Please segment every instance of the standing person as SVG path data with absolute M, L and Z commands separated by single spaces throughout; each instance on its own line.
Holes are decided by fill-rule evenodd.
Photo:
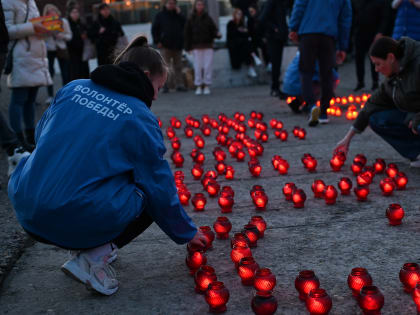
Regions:
M 70 72 L 69 55 L 66 43 L 72 38 L 72 34 L 68 20 L 61 15 L 61 11 L 53 4 L 45 4 L 43 11 L 43 15 L 55 15 L 59 16 L 63 23 L 63 32 L 54 32 L 49 36 L 45 38 L 47 49 L 47 53 L 49 65 L 49 70 L 52 80 L 53 80 L 55 73 L 55 60 L 57 58 L 60 69 L 62 81 L 62 87 L 69 82 L 69 70 Z M 46 101 L 46 105 L 50 104 L 54 96 L 53 83 L 47 87 L 48 97 Z
M 354 134 L 362 133 L 369 124 L 371 129 L 387 142 L 400 154 L 411 161 L 410 167 L 420 167 L 420 43 L 407 37 L 397 41 L 389 37 L 381 37 L 372 44 L 369 53 L 371 59 L 375 66 L 376 70 L 386 77 L 378 89 L 368 100 L 345 137 L 337 145 L 334 151 L 340 151 L 347 153 Z
M 255 65 L 258 66 L 262 64 L 261 60 L 259 57 L 259 49 L 261 49 L 262 57 L 267 66 L 269 62 L 269 58 L 267 50 L 267 46 L 263 39 L 261 32 L 261 28 L 259 26 L 258 16 L 259 14 L 258 10 L 256 6 L 249 6 L 249 16 L 247 20 L 247 24 L 248 30 L 251 40 L 251 49 L 253 53 Z
M 154 42 L 160 50 L 167 64 L 173 66 L 173 76 L 170 75 L 168 81 L 170 82 L 164 88 L 165 93 L 169 91 L 168 85 L 172 88 L 174 84 L 177 90 L 178 91 L 186 91 L 184 84 L 182 72 L 182 51 L 184 43 L 184 35 L 185 19 L 181 12 L 176 0 L 167 0 L 162 10 L 156 16 L 152 25 L 152 34 Z
M 397 40 L 404 36 L 409 37 L 415 40 L 420 41 L 420 0 L 394 0 L 392 3 L 392 8 L 397 10 L 396 15 L 394 28 L 392 37 Z
M 257 74 L 253 66 L 253 62 L 250 37 L 248 30 L 245 25 L 244 17 L 242 11 L 239 9 L 234 9 L 232 19 L 228 22 L 227 27 L 227 45 L 229 52 L 230 61 L 232 69 L 240 69 L 242 64 L 246 64 L 248 67 L 248 75 L 253 78 L 257 77 Z
M 365 61 L 368 51 L 376 36 L 379 32 L 381 23 L 384 17 L 384 11 L 386 4 L 386 0 L 364 0 L 354 5 L 354 16 L 353 20 L 354 30 L 354 37 L 356 73 L 358 82 L 354 92 L 358 91 L 365 87 L 364 77 L 365 71 Z M 371 90 L 376 90 L 378 87 L 378 83 L 379 77 L 372 62 L 369 59 L 372 81 L 372 85 Z
M 272 78 L 270 95 L 276 97 L 281 97 L 285 96 L 280 91 L 280 73 L 284 46 L 287 40 L 288 33 L 288 29 L 286 21 L 286 16 L 289 8 L 289 4 L 288 0 L 268 0 L 265 4 L 259 20 L 265 31 L 265 36 L 272 65 Z
M 85 25 L 81 22 L 79 9 L 75 6 L 71 6 L 73 7 L 69 7 L 68 14 L 68 18 L 71 30 L 73 35 L 71 40 L 67 42 L 67 47 L 69 54 L 70 67 L 69 76 L 70 81 L 78 79 L 85 79 L 89 78 L 89 66 L 88 61 L 84 61 L 83 58 L 84 43 L 87 38 L 87 29 Z
M 341 63 L 345 58 L 349 40 L 349 35 L 351 26 L 352 12 L 350 0 L 323 1 L 315 0 L 295 0 L 291 18 L 289 22 L 289 38 L 295 42 L 299 42 L 300 58 L 299 68 L 301 76 L 303 97 L 307 105 L 306 111 L 310 113 L 308 121 L 309 126 L 316 126 L 319 122 L 324 123 L 328 123 L 327 109 L 329 105 L 330 100 L 333 96 L 332 75 L 332 70 L 336 63 Z M 321 108 L 317 107 L 312 87 L 312 79 L 314 72 L 316 60 L 319 64 L 322 94 L 321 103 Z
M 10 125 L 19 140 L 23 144 L 27 144 L 34 145 L 35 113 L 35 102 L 39 86 L 45 86 L 53 84 L 48 69 L 48 63 L 46 47 L 42 36 L 47 36 L 51 33 L 40 23 L 32 23 L 28 20 L 39 17 L 39 12 L 34 0 L 2 0 L 6 24 L 10 38 L 13 42 L 13 66 L 11 72 L 8 77 L 8 87 L 11 88 L 11 99 L 9 107 L 9 113 Z M 22 129 L 22 118 L 25 126 Z
M 187 22 L 185 28 L 185 48 L 187 52 L 192 52 L 194 63 L 194 72 L 196 89 L 195 94 L 200 95 L 202 94 L 207 95 L 211 94 L 210 87 L 212 83 L 213 61 L 214 52 L 213 45 L 214 39 L 220 36 L 220 35 L 214 22 L 205 10 L 204 0 L 196 0 L 194 4 L 192 13 Z
M 88 287 L 104 295 L 114 294 L 119 286 L 114 270 L 109 264 L 116 256 L 116 251 L 129 243 L 148 228 L 154 221 L 174 241 L 179 244 L 189 242 L 202 247 L 207 243 L 204 235 L 198 230 L 179 202 L 171 170 L 164 157 L 165 147 L 158 120 L 150 109 L 153 100 L 157 99 L 159 89 L 163 87 L 167 77 L 167 66 L 159 52 L 148 46 L 146 37 L 140 36 L 132 41 L 115 60 L 115 64 L 100 66 L 92 72 L 90 80 L 74 80 L 59 91 L 54 101 L 44 114 L 37 127 L 37 147 L 29 158 L 22 160 L 9 181 L 8 193 L 20 224 L 35 240 L 67 249 L 79 251 L 62 266 L 62 271 L 83 283 Z
M 97 19 L 89 32 L 89 38 L 95 43 L 97 52 L 98 65 L 113 64 L 115 50 L 119 37 L 124 36 L 124 33 L 121 26 L 119 22 L 112 17 L 110 9 L 108 5 L 103 3 L 98 6 L 99 13 Z

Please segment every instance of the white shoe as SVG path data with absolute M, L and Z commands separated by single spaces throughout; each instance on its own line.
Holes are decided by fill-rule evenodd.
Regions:
M 210 88 L 207 86 L 205 86 L 203 90 L 203 94 L 206 95 L 210 95 L 211 93 Z
M 82 251 L 80 252 L 62 266 L 61 269 L 65 274 L 78 281 L 85 284 L 89 290 L 94 290 L 104 295 L 113 295 L 118 289 L 119 284 L 114 270 L 108 263 L 109 255 L 105 256 L 97 262 L 90 259 L 88 254 Z
M 320 124 L 328 124 L 329 123 L 329 119 L 327 118 L 320 118 L 318 119 Z
M 410 163 L 410 167 L 413 168 L 419 168 L 420 166 L 420 159 L 416 159 L 418 160 L 412 161 Z
M 118 257 L 117 251 L 119 250 L 116 248 L 114 248 L 110 253 L 108 256 L 109 256 L 107 262 L 109 264 L 113 263 Z M 81 251 L 77 251 L 71 250 L 69 251 L 70 259 L 70 260 L 74 258 L 76 256 L 81 253 Z
M 257 76 L 257 74 L 254 68 L 255 67 L 250 66 L 248 69 L 248 76 L 250 76 L 252 78 L 256 78 Z
M 45 105 L 49 106 L 51 103 L 53 99 L 52 97 L 48 97 L 45 101 Z
M 31 154 L 30 153 L 26 151 L 21 147 L 19 147 L 14 150 L 14 154 L 13 155 L 8 157 L 8 166 L 9 164 L 8 171 L 8 176 L 10 177 L 18 165 L 20 161 L 24 158 L 29 156 Z
M 197 87 L 195 91 L 195 95 L 200 95 L 204 92 L 203 91 L 202 87 Z
M 254 55 L 253 54 L 253 59 L 256 66 L 260 66 L 262 65 L 262 61 L 261 60 L 258 56 Z

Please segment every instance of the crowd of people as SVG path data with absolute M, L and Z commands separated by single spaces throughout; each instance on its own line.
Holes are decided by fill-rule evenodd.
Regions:
M 42 14 L 61 17 L 62 31 L 51 31 L 42 22 L 30 22 L 41 15 L 34 0 L 0 0 L 0 69 L 5 69 L 11 94 L 8 123 L 0 114 L 0 134 L 2 145 L 9 157 L 9 195 L 21 225 L 35 240 L 75 251 L 73 257 L 62 266 L 62 271 L 106 296 L 115 293 L 120 285 L 110 264 L 116 257 L 117 250 L 128 244 L 154 222 L 176 243 L 190 242 L 191 246 L 205 246 L 206 239 L 185 212 L 178 199 L 171 170 L 164 157 L 165 148 L 158 121 L 149 109 L 161 90 L 168 91 L 173 86 L 179 91 L 186 91 L 182 76 L 182 50 L 192 55 L 195 75 L 195 95 L 211 94 L 214 40 L 220 37 L 216 0 L 196 0 L 189 18 L 184 17 L 175 0 L 167 0 L 152 24 L 153 41 L 157 48 L 151 47 L 145 37 L 137 36 L 128 45 L 121 24 L 112 17 L 109 5 L 101 4 L 98 8 L 98 17 L 92 25 L 83 24 L 77 3 L 69 1 L 65 17 L 53 4 L 46 5 Z M 367 102 L 347 134 L 334 150 L 346 153 L 355 134 L 360 133 L 368 126 L 411 162 L 411 166 L 420 168 L 420 42 L 420 0 L 353 0 L 322 1 L 318 0 L 267 0 L 261 5 L 253 1 L 238 0 L 233 3 L 233 17 L 227 26 L 227 43 L 232 69 L 247 65 L 249 77 L 256 77 L 255 67 L 271 64 L 271 95 L 278 97 L 293 95 L 299 101 L 289 104 L 294 113 L 307 113 L 309 126 L 328 123 L 327 109 L 338 82 L 337 65 L 343 62 L 353 46 L 355 52 L 358 90 L 364 87 L 364 68 L 366 53 L 372 65 L 373 95 Z M 289 40 L 298 45 L 298 53 L 286 71 L 284 83 L 280 88 L 280 72 L 283 49 Z M 40 86 L 46 86 L 51 98 L 35 132 L 35 100 Z M 63 87 L 55 95 L 52 86 L 56 58 L 60 68 Z M 89 74 L 88 60 L 95 56 L 99 66 Z M 376 72 L 386 77 L 380 85 Z M 320 98 L 320 107 L 315 105 Z

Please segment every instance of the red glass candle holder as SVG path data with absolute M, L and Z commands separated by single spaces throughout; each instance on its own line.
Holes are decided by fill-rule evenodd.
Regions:
M 271 128 L 274 128 L 272 129 L 276 128 L 277 124 L 277 120 L 274 118 L 272 118 L 269 123 L 270 123 Z
M 213 153 L 216 160 L 216 161 L 221 162 L 225 160 L 226 158 L 226 154 L 220 147 L 219 149 L 214 151 Z
M 336 189 L 333 185 L 328 185 L 325 190 L 324 198 L 327 205 L 332 205 L 336 203 L 336 200 L 338 193 Z
M 317 165 L 317 161 L 314 157 L 310 156 L 305 158 L 304 157 L 303 161 L 305 168 L 310 172 L 315 172 Z
M 191 169 L 191 173 L 194 179 L 197 180 L 201 179 L 202 175 L 203 175 L 204 171 L 201 166 L 200 164 L 195 164 L 193 168 Z
M 376 286 L 365 286 L 361 289 L 358 301 L 359 305 L 365 315 L 380 315 L 380 311 L 384 304 L 384 297 Z
M 220 216 L 222 217 L 218 217 L 216 221 L 214 222 L 213 227 L 216 233 L 218 239 L 228 239 L 229 237 L 229 232 L 231 231 L 232 227 L 232 225 L 228 218 L 224 216 Z
M 203 152 L 196 150 L 193 159 L 194 162 L 199 164 L 203 164 L 205 160 L 205 156 Z
M 386 167 L 386 164 L 384 160 L 380 158 L 377 158 L 374 163 L 373 166 L 377 174 L 383 173 Z
M 250 248 L 257 247 L 257 242 L 259 238 L 259 231 L 255 224 L 248 224 L 246 225 L 245 225 L 243 230 L 242 232 L 248 239 L 248 244 Z
M 205 196 L 201 193 L 196 193 L 191 200 L 195 211 L 203 211 L 205 210 L 205 206 L 207 201 Z
M 299 294 L 299 299 L 303 301 L 307 299 L 309 292 L 314 289 L 318 289 L 320 285 L 319 279 L 317 277 L 314 272 L 315 271 L 309 270 L 304 270 L 299 273 L 295 280 L 295 287 Z
M 200 245 L 192 244 L 194 243 L 189 242 L 187 245 L 187 250 L 188 254 L 192 254 L 197 251 L 200 251 L 205 252 L 205 247 Z
M 210 136 L 212 131 L 210 126 L 208 125 L 203 125 L 201 129 L 202 132 L 204 136 L 208 137 L 209 136 Z
M 177 168 L 181 168 L 182 167 L 184 162 L 184 158 L 182 154 L 178 151 L 174 151 L 171 156 L 171 158 L 173 162 Z
M 354 163 L 360 163 L 364 166 L 366 165 L 367 161 L 367 159 L 365 155 L 361 154 L 358 154 L 354 157 L 353 162 Z
M 355 176 L 359 175 L 362 171 L 363 169 L 363 165 L 359 162 L 355 162 L 351 165 L 351 169 L 352 171 L 354 176 Z
M 184 128 L 184 132 L 186 137 L 189 138 L 193 137 L 194 133 L 193 129 L 192 128 L 187 126 L 187 127 Z
M 191 197 L 191 193 L 187 190 L 181 190 L 183 191 L 178 191 L 178 196 L 181 204 L 184 205 L 188 205 Z
M 256 272 L 259 268 L 258 264 L 255 261 L 253 257 L 245 257 L 240 260 L 240 261 L 238 265 L 238 275 L 240 276 L 242 284 L 246 286 L 252 286 L 254 282 Z
M 347 279 L 347 282 L 349 287 L 352 291 L 352 293 L 354 297 L 358 297 L 360 295 L 360 291 L 364 286 L 368 286 L 372 285 L 373 280 L 367 270 L 368 269 L 358 267 L 357 268 L 353 268 Z
M 404 292 L 410 293 L 413 291 L 417 284 L 420 280 L 420 268 L 418 264 L 416 263 L 405 263 L 399 273 L 399 278 L 404 288 Z
M 233 166 L 228 165 L 227 167 L 226 165 L 225 179 L 228 180 L 233 180 L 234 178 L 235 171 L 233 167 Z
M 212 231 L 210 226 L 200 226 L 199 229 L 203 234 L 206 238 L 207 240 L 205 248 L 205 250 L 212 248 L 212 244 L 215 238 L 215 233 Z
M 174 137 L 171 140 L 171 145 L 174 151 L 178 151 L 181 147 L 181 143 L 179 139 L 180 138 Z
M 180 120 L 175 117 L 171 117 L 170 122 L 172 126 L 173 127 L 178 129 L 181 128 L 182 124 Z
M 269 268 L 262 268 L 258 270 L 255 272 L 254 287 L 256 289 L 257 293 L 271 293 L 273 290 L 276 284 L 276 278 Z
M 370 192 L 368 186 L 358 186 L 354 188 L 354 192 L 357 197 L 357 200 L 360 201 L 366 201 L 369 193 Z
M 372 180 L 372 176 L 370 172 L 365 171 L 365 172 L 360 173 L 357 177 L 357 184 L 360 186 L 367 186 L 371 184 Z
M 248 246 L 248 242 L 249 242 L 247 237 L 241 232 L 237 233 L 235 233 L 231 240 L 231 249 L 233 249 L 234 245 L 247 246 Z
M 215 166 L 215 168 L 219 175 L 223 175 L 225 173 L 226 169 L 226 164 L 223 162 L 217 162 Z
M 352 181 L 347 177 L 342 177 L 339 182 L 338 185 L 339 189 L 341 190 L 341 194 L 344 195 L 349 195 L 351 192 L 352 185 Z
M 248 164 L 250 173 L 251 173 L 253 177 L 259 177 L 261 172 L 262 168 L 259 162 L 257 161 L 250 161 Z
M 282 142 L 283 142 L 287 141 L 288 137 L 288 132 L 285 130 L 281 130 L 280 133 L 279 137 Z
M 224 213 L 228 213 L 232 212 L 232 209 L 234 204 L 234 200 L 232 196 L 228 194 L 224 193 L 226 194 L 221 194 L 221 195 L 218 200 L 218 203 L 221 209 L 221 212 Z
M 251 221 L 250 219 L 249 224 L 254 224 L 257 228 L 259 232 L 259 238 L 263 238 L 264 237 L 264 233 L 266 229 L 267 225 L 265 220 L 264 220 L 262 216 L 252 216 Z
M 203 138 L 199 135 L 196 135 L 193 139 L 197 148 L 204 148 L 205 144 L 205 142 Z
M 216 276 L 214 268 L 210 266 L 206 265 L 202 265 L 197 271 L 195 274 L 194 278 L 196 286 L 195 285 L 195 290 L 197 293 L 204 294 L 208 287 L 212 282 L 217 281 L 217 276 Z
M 257 191 L 254 193 L 253 202 L 256 208 L 256 210 L 260 211 L 264 211 L 268 202 L 268 198 L 264 191 Z
M 305 129 L 304 128 L 300 128 L 297 134 L 297 136 L 300 140 L 304 140 L 306 136 L 306 134 L 307 134 Z
M 231 254 L 231 259 L 235 264 L 236 268 L 237 267 L 241 259 L 245 257 L 252 257 L 252 253 L 250 247 L 249 249 L 248 245 L 239 244 L 235 244 L 232 249 Z
M 388 218 L 389 222 L 389 224 L 393 226 L 400 225 L 405 214 L 403 208 L 398 204 L 390 204 L 387 209 L 386 212 L 386 217 Z
M 273 168 L 276 170 L 278 169 L 278 164 L 279 166 L 280 161 L 282 158 L 278 155 L 274 155 L 271 161 L 272 161 Z
M 405 190 L 406 188 L 407 182 L 408 184 L 408 179 L 405 173 L 403 172 L 398 172 L 396 176 L 394 178 L 397 190 Z
M 298 135 L 300 128 L 299 126 L 294 126 L 293 130 L 292 131 L 293 135 L 296 137 L 298 137 Z
M 280 159 L 279 162 L 277 169 L 280 175 L 286 175 L 288 172 L 289 166 L 290 168 L 288 161 L 284 159 Z
M 205 293 L 205 299 L 209 306 L 209 312 L 214 313 L 224 313 L 227 309 L 226 305 L 229 299 L 230 295 L 228 289 L 225 287 L 223 282 L 217 281 L 213 281 L 215 282 L 210 283 Z
M 387 177 L 389 178 L 385 178 L 380 181 L 380 188 L 382 191 L 382 195 L 387 196 L 388 196 L 392 195 L 393 191 L 394 191 L 396 186 L 393 178 Z
M 172 127 L 168 127 L 166 130 L 166 134 L 169 139 L 172 139 L 176 135 L 175 131 Z
M 277 309 L 278 305 L 276 298 L 269 293 L 263 292 L 256 292 L 256 294 L 253 298 L 251 302 L 251 307 L 253 311 L 256 315 L 271 315 L 275 313 Z
M 293 196 L 294 191 L 297 189 L 297 188 L 294 183 L 286 183 L 283 188 L 282 190 L 286 201 L 291 201 Z
M 235 192 L 234 191 L 231 187 L 232 186 L 223 186 L 221 191 L 221 195 L 228 195 L 233 197 L 235 196 Z
M 420 314 L 420 283 L 417 283 L 416 287 L 415 288 L 412 293 L 412 297 L 417 307 L 417 313 Z
M 218 194 L 220 190 L 220 186 L 217 182 L 216 180 L 212 179 L 210 180 L 209 180 L 206 186 L 206 189 L 210 197 L 216 197 Z
M 326 187 L 325 183 L 321 180 L 315 180 L 312 185 L 311 187 L 315 198 L 323 198 L 324 196 L 325 189 Z
M 306 307 L 310 314 L 313 315 L 321 315 L 328 314 L 332 307 L 332 301 L 331 299 L 324 289 L 318 288 L 317 289 L 313 289 L 310 291 L 306 300 Z
M 344 162 L 341 155 L 335 154 L 334 154 L 330 161 L 330 165 L 332 170 L 335 172 L 339 172 L 344 164 Z
M 207 264 L 207 259 L 205 254 L 203 250 L 196 250 L 198 251 L 190 252 L 188 253 L 186 259 L 186 264 L 190 271 L 190 275 L 194 275 L 197 270 L 203 265 Z
M 255 199 L 253 198 L 255 198 L 255 194 L 257 191 L 264 192 L 264 188 L 260 185 L 253 185 L 253 186 L 250 191 L 250 194 L 251 198 Z
M 292 200 L 294 204 L 294 208 L 303 208 L 306 200 L 306 196 L 305 192 L 301 189 L 297 189 L 293 192 L 292 199 Z
M 397 175 L 399 170 L 398 171 L 398 166 L 394 163 L 389 163 L 385 171 L 388 177 L 392 177 L 393 178 Z

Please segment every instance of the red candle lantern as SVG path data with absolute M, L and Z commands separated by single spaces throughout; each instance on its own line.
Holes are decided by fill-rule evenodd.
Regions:
M 199 164 L 203 164 L 205 160 L 205 156 L 204 153 L 201 152 L 197 150 L 197 152 L 196 150 L 193 158 L 193 161 Z
M 304 270 L 299 273 L 295 280 L 295 287 L 299 294 L 299 299 L 303 301 L 307 299 L 309 292 L 314 289 L 318 289 L 320 285 L 319 279 L 315 275 L 314 271 L 310 270 Z
M 277 120 L 273 118 L 272 118 L 269 123 L 270 123 L 271 128 L 274 128 L 272 129 L 276 128 L 277 124 Z
M 192 202 L 195 211 L 204 211 L 205 207 L 207 201 L 205 195 L 201 193 L 197 193 L 193 196 L 192 201 Z
M 353 268 L 347 279 L 347 282 L 349 287 L 352 291 L 353 296 L 358 297 L 360 293 L 360 291 L 364 286 L 368 286 L 372 285 L 373 280 L 367 270 L 368 269 L 357 267 L 359 268 Z
M 238 162 L 239 160 L 239 162 L 244 160 L 246 156 L 246 153 L 241 149 L 239 149 L 236 154 L 236 158 Z
M 252 257 L 252 253 L 250 247 L 249 249 L 248 245 L 239 244 L 235 244 L 232 249 L 231 254 L 231 259 L 235 264 L 235 266 L 238 266 L 239 263 L 242 258 L 247 257 Z
M 217 276 L 216 276 L 214 268 L 210 266 L 206 265 L 202 265 L 199 270 L 195 273 L 194 279 L 196 285 L 195 290 L 197 293 L 204 294 L 208 287 L 212 282 L 217 281 Z
M 258 160 L 250 160 L 252 161 L 248 162 L 249 170 L 253 177 L 259 177 L 261 172 L 262 168 Z
M 206 238 L 207 240 L 205 248 L 205 250 L 212 248 L 212 244 L 215 238 L 215 233 L 212 231 L 210 226 L 200 226 L 199 229 Z
M 299 126 L 294 126 L 293 130 L 292 131 L 294 136 L 297 137 L 298 137 L 298 135 L 300 128 Z
M 208 124 L 210 123 L 210 119 L 209 115 L 205 114 L 203 114 L 201 119 L 204 124 Z
M 297 134 L 297 137 L 301 140 L 305 139 L 306 135 L 306 130 L 304 128 L 300 128 Z
M 310 172 L 314 172 L 316 169 L 317 165 L 317 161 L 314 157 L 309 154 L 305 154 L 303 158 L 302 157 L 302 162 L 307 170 Z
M 250 194 L 251 198 L 255 199 L 253 198 L 255 198 L 255 194 L 257 191 L 264 192 L 264 188 L 260 185 L 253 185 L 252 189 L 250 190 Z
M 176 134 L 173 128 L 172 127 L 168 127 L 166 130 L 167 137 L 170 139 L 173 139 L 171 138 L 175 137 Z
M 220 162 L 225 160 L 226 158 L 226 153 L 220 148 L 216 149 L 218 150 L 214 150 L 213 154 L 216 160 L 216 161 Z
M 289 167 L 289 163 L 284 159 L 280 159 L 279 162 L 277 169 L 279 173 L 279 174 L 284 175 L 286 175 L 288 171 Z
M 216 221 L 214 222 L 213 227 L 217 235 L 217 238 L 220 239 L 228 239 L 229 237 L 229 232 L 231 231 L 232 227 L 232 225 L 228 218 L 224 216 L 220 216 L 222 217 L 218 217 Z
M 256 118 L 259 120 L 262 120 L 264 116 L 265 115 L 261 112 L 257 112 L 256 114 Z
M 182 167 L 184 162 L 184 158 L 182 154 L 178 151 L 174 151 L 171 156 L 171 158 L 176 167 L 178 168 Z
M 386 169 L 386 173 L 388 177 L 390 177 L 394 178 L 398 173 L 398 168 L 396 164 L 395 163 L 392 163 L 388 164 L 388 165 Z
M 225 173 L 226 168 L 226 164 L 223 162 L 217 162 L 215 166 L 216 171 L 221 175 Z
M 247 121 L 249 127 L 252 128 L 254 128 L 256 124 L 255 120 L 252 118 L 248 119 L 248 123 Z
M 325 194 L 324 195 L 325 201 L 327 205 L 332 205 L 336 203 L 336 199 L 338 194 L 336 188 L 332 185 L 328 185 L 325 190 Z
M 162 122 L 160 118 L 158 118 L 158 123 L 160 128 L 162 128 Z
M 401 282 L 404 287 L 404 291 L 408 293 L 410 293 L 413 291 L 417 284 L 420 280 L 420 268 L 418 264 L 416 263 L 405 263 L 399 273 L 399 278 Z
M 187 245 L 187 250 L 188 254 L 192 254 L 197 251 L 201 251 L 203 252 L 205 251 L 205 247 L 201 246 L 202 245 L 198 245 L 192 244 L 190 241 Z
M 280 133 L 279 137 L 281 141 L 285 142 L 286 141 L 287 141 L 288 136 L 288 132 L 285 130 L 281 130 Z
M 330 161 L 330 163 L 331 169 L 335 172 L 339 172 L 344 164 L 343 155 L 336 154 L 335 153 Z
M 328 314 L 332 307 L 332 301 L 331 299 L 324 289 L 318 288 L 310 291 L 308 296 L 306 300 L 306 305 L 307 309 L 311 315 L 321 315 Z
M 398 172 L 396 176 L 394 178 L 397 190 L 403 190 L 405 189 L 408 182 L 408 179 L 405 173 L 403 172 Z
M 224 195 L 229 195 L 233 197 L 234 197 L 235 193 L 233 189 L 229 186 L 223 186 L 222 189 L 221 194 Z
M 252 286 L 254 282 L 256 272 L 259 268 L 258 264 L 255 261 L 253 257 L 245 257 L 240 260 L 238 267 L 238 273 L 241 279 L 242 284 L 248 286 Z
M 186 260 L 186 264 L 190 271 L 191 276 L 192 275 L 196 274 L 195 273 L 201 266 L 206 264 L 207 260 L 206 256 L 202 250 L 197 250 L 199 251 L 189 252 L 187 255 Z
M 363 164 L 361 165 L 365 166 L 367 162 L 367 157 L 362 154 L 358 154 L 354 157 L 353 162 L 355 163 L 357 162 Z
M 360 186 L 367 186 L 371 184 L 372 180 L 372 176 L 370 172 L 365 171 L 365 172 L 360 173 L 357 177 L 357 184 Z
M 351 191 L 352 185 L 352 181 L 347 177 L 342 177 L 339 182 L 338 185 L 339 189 L 341 190 L 341 194 L 344 195 L 349 195 Z
M 194 137 L 194 141 L 197 147 L 200 148 L 204 148 L 205 144 L 205 142 L 203 138 L 199 135 L 197 135 Z
M 257 247 L 257 242 L 259 238 L 259 231 L 257 227 L 253 224 L 248 224 L 246 225 L 245 225 L 243 230 L 242 232 L 248 239 L 248 244 L 250 248 Z
M 178 129 L 181 128 L 182 124 L 180 120 L 175 117 L 172 117 L 170 120 L 170 122 L 172 126 L 173 127 Z
M 386 215 L 389 221 L 389 224 L 393 226 L 400 225 L 405 214 L 403 208 L 398 204 L 390 204 L 387 209 L 386 211 Z
M 248 239 L 244 234 L 240 232 L 241 233 L 235 233 L 232 239 L 231 240 L 231 249 L 232 247 L 232 250 L 235 245 L 244 246 L 248 246 Z
M 360 201 L 366 201 L 369 193 L 370 192 L 368 186 L 359 186 L 354 188 L 354 192 L 357 197 L 357 200 Z
M 263 238 L 264 237 L 264 233 L 266 229 L 267 225 L 265 220 L 264 220 L 262 216 L 252 216 L 251 221 L 250 219 L 249 224 L 254 224 L 257 228 L 259 232 L 259 238 Z
M 396 186 L 394 181 L 392 178 L 388 177 L 389 178 L 385 178 L 380 181 L 380 189 L 382 190 L 382 194 L 385 196 L 390 196 L 393 192 Z
M 321 180 L 315 180 L 312 185 L 312 188 L 311 186 L 315 198 L 323 198 L 324 196 L 325 189 L 326 187 L 325 183 Z
M 235 171 L 233 167 L 229 165 L 227 167 L 226 165 L 225 179 L 229 180 L 233 180 L 234 178 Z
M 276 278 L 274 274 L 272 274 L 271 270 L 267 268 L 262 268 L 260 269 L 255 272 L 254 287 L 256 289 L 257 293 L 271 293 L 273 290 L 276 284 Z
M 204 136 L 208 136 L 207 137 L 211 135 L 211 129 L 209 125 L 203 125 L 201 129 L 202 132 Z
M 268 136 L 267 132 L 263 131 L 261 134 L 260 138 L 262 142 L 267 142 L 269 138 L 269 134 Z
M 375 162 L 373 166 L 375 170 L 376 173 L 383 173 L 386 167 L 386 164 L 384 160 L 380 158 L 377 158 L 375 161 Z
M 416 287 L 415 288 L 412 293 L 412 297 L 417 307 L 417 313 L 420 314 L 420 283 L 417 283 Z
M 263 292 L 256 292 L 256 294 L 253 298 L 251 302 L 251 307 L 253 311 L 256 315 L 271 315 L 275 313 L 277 309 L 278 305 L 276 298 L 269 293 Z
M 294 192 L 297 188 L 294 183 L 286 183 L 283 188 L 282 190 L 285 197 L 285 200 L 290 201 L 292 200 L 293 194 Z
M 360 295 L 358 301 L 360 307 L 365 315 L 380 315 L 380 311 L 384 304 L 384 297 L 376 286 L 365 286 L 360 290 Z
M 171 140 L 171 145 L 173 149 L 174 150 L 176 151 L 180 149 L 181 147 L 181 143 L 178 137 L 173 137 Z
M 283 127 L 283 122 L 279 120 L 278 120 L 276 125 L 275 128 L 278 129 L 282 129 Z
M 191 197 L 191 193 L 187 190 L 181 190 L 183 191 L 178 191 L 178 196 L 181 204 L 184 205 L 188 205 Z
M 356 176 L 362 172 L 363 168 L 363 167 L 362 163 L 358 162 L 354 162 L 351 166 L 351 169 L 354 175 L 355 176 Z
M 305 192 L 301 189 L 297 189 L 293 192 L 292 199 L 292 200 L 294 204 L 294 208 L 302 208 L 304 207 L 304 203 L 306 200 L 306 196 Z
M 256 210 L 258 210 L 262 211 L 266 209 L 266 206 L 268 202 L 268 198 L 265 193 L 264 191 L 257 191 L 254 193 L 253 202 L 256 208 Z
M 225 287 L 223 282 L 215 281 L 210 283 L 205 293 L 205 299 L 209 306 L 209 311 L 212 313 L 224 313 L 227 309 L 226 305 L 230 297 L 228 289 Z
M 216 197 L 218 194 L 220 189 L 220 185 L 218 184 L 216 180 L 212 179 L 210 179 L 207 184 L 206 187 L 206 189 L 210 197 Z
M 232 195 L 226 193 L 222 193 L 218 200 L 218 203 L 221 208 L 221 212 L 224 213 L 228 213 L 232 212 L 232 210 L 234 203 L 234 199 Z
M 195 164 L 193 168 L 191 169 L 191 173 L 193 176 L 195 180 L 199 180 L 202 176 L 204 171 L 201 166 L 200 164 Z
M 280 163 L 280 161 L 282 158 L 278 155 L 274 155 L 272 159 L 272 164 L 274 169 L 277 170 Z

